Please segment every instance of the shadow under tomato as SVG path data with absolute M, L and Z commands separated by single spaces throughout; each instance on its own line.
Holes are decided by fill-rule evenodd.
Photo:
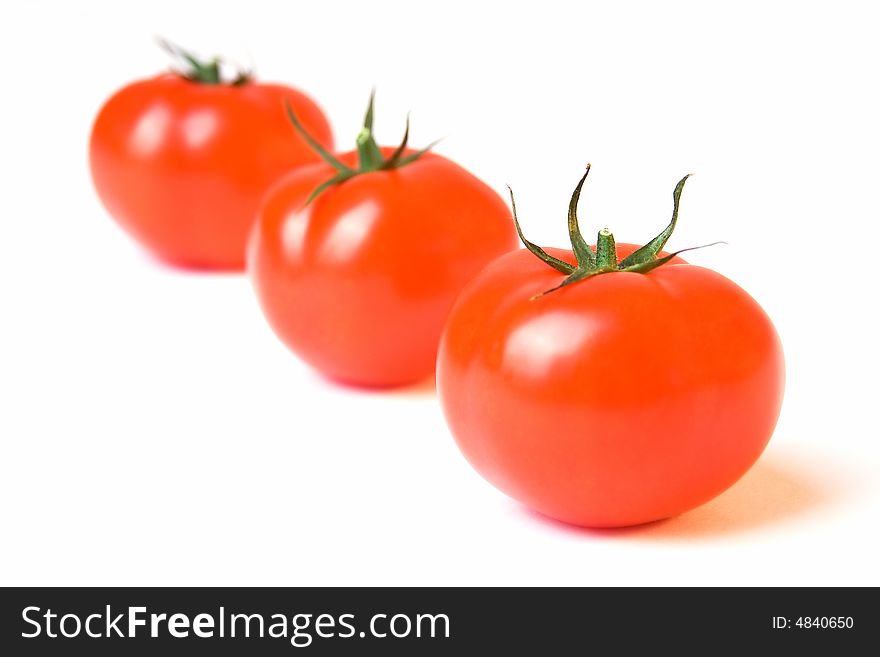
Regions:
M 384 386 L 378 385 L 368 385 L 355 383 L 341 379 L 333 378 L 313 370 L 313 377 L 324 385 L 355 394 L 373 394 L 386 396 L 421 397 L 427 397 L 436 395 L 436 382 L 434 372 L 423 379 L 409 384 Z
M 394 389 L 390 391 L 395 394 L 405 396 L 432 396 L 436 395 L 436 379 L 433 372 L 431 375 L 418 382 L 409 385 Z
M 136 244 L 132 246 L 132 250 L 146 266 L 167 274 L 201 277 L 242 277 L 246 275 L 246 268 L 244 264 L 208 265 L 176 261 L 165 258 L 152 252 L 146 248 Z
M 523 510 L 532 518 L 566 532 L 593 537 L 622 538 L 642 540 L 666 540 L 671 541 L 708 539 L 747 532 L 782 524 L 815 511 L 821 507 L 837 502 L 850 492 L 837 476 L 833 481 L 817 466 L 800 459 L 786 458 L 784 452 L 764 455 L 741 479 L 725 492 L 703 505 L 679 516 L 635 526 L 618 528 L 581 528 L 557 521 L 531 510 Z

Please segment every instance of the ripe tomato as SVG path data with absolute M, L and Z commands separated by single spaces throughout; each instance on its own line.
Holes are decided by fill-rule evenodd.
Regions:
M 582 526 L 607 527 L 638 524 L 682 513 L 714 497 L 735 482 L 757 459 L 772 434 L 780 409 L 785 379 L 781 344 L 766 313 L 742 288 L 714 271 L 671 259 L 661 266 L 663 239 L 652 241 L 641 266 L 626 258 L 601 272 L 561 286 L 564 275 L 545 264 L 555 258 L 576 272 L 580 269 L 573 251 L 551 249 L 535 255 L 524 249 L 501 256 L 482 271 L 464 290 L 451 313 L 440 344 L 437 368 L 438 392 L 450 429 L 466 458 L 487 480 L 522 503 L 552 518 Z M 676 189 L 673 228 L 683 180 Z M 580 237 L 575 214 L 572 236 Z M 617 253 L 631 258 L 632 246 Z M 600 249 L 610 236 L 600 233 Z
M 221 82 L 216 60 L 203 65 L 186 53 L 195 67 L 189 75 L 167 74 L 129 84 L 115 93 L 100 110 L 92 130 L 89 151 L 92 176 L 99 198 L 119 224 L 156 256 L 174 265 L 212 269 L 243 269 L 247 238 L 261 197 L 274 182 L 295 167 L 318 161 L 318 157 L 291 127 L 284 113 L 284 101 L 293 106 L 316 140 L 330 148 L 333 142 L 329 124 L 316 104 L 303 93 L 282 85 L 257 83 L 244 76 L 232 83 Z
M 399 149 L 379 148 L 372 139 L 372 100 L 364 129 L 358 139 L 358 150 L 327 159 L 333 163 L 300 168 L 283 179 L 267 196 L 259 212 L 249 250 L 249 270 L 260 304 L 272 328 L 283 342 L 309 364 L 331 378 L 356 385 L 393 386 L 419 381 L 433 373 L 441 328 L 458 292 L 489 260 L 517 246 L 516 236 L 506 204 L 494 191 L 452 161 L 431 152 L 406 150 L 406 138 Z

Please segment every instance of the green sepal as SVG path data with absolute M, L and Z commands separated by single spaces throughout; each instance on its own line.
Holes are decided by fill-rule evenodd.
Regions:
M 442 139 L 442 138 L 433 141 L 423 148 L 408 155 L 399 158 L 396 163 L 392 166 L 387 167 L 389 169 L 395 169 L 400 168 L 410 163 L 414 162 L 433 149 Z M 387 168 L 385 167 L 379 167 L 382 168 Z
M 686 252 L 726 243 L 723 241 L 717 241 L 708 244 L 681 249 L 665 256 L 641 263 L 631 265 L 624 267 L 622 261 L 618 267 L 618 271 L 641 273 L 647 273 L 667 263 L 680 254 Z
M 567 286 L 580 281 L 606 272 L 595 270 L 577 269 L 568 276 L 558 285 L 545 291 L 532 296 L 529 300 L 534 300 Z
M 319 186 L 314 189 L 307 199 L 305 205 L 309 205 L 318 195 L 326 189 L 331 186 L 339 184 L 357 175 L 357 171 L 351 170 L 348 172 L 341 172 L 320 184 Z
M 436 145 L 439 140 L 433 142 L 426 147 L 408 155 L 404 155 L 408 143 L 410 127 L 408 114 L 404 135 L 400 144 L 387 159 L 383 156 L 380 148 L 373 137 L 372 130 L 374 118 L 374 103 L 375 89 L 370 95 L 363 126 L 357 137 L 358 166 L 354 168 L 345 165 L 320 145 L 303 127 L 292 110 L 289 103 L 285 103 L 288 115 L 296 130 L 319 156 L 336 170 L 337 174 L 317 187 L 308 198 L 306 205 L 312 202 L 318 195 L 329 187 L 343 182 L 355 176 L 377 171 L 388 171 L 400 168 L 416 161 Z
M 407 113 L 405 124 L 405 130 L 401 142 L 389 158 L 383 163 L 381 168 L 385 170 L 395 168 L 398 164 L 406 149 L 408 142 L 410 127 L 410 115 Z
M 295 114 L 288 100 L 285 100 L 285 108 L 289 119 L 297 131 L 312 149 L 317 154 L 326 162 L 340 173 L 346 173 L 354 171 L 354 170 L 341 162 L 321 145 L 316 139 L 309 134 L 301 124 Z
M 237 69 L 235 78 L 226 84 L 223 80 L 220 67 L 224 60 L 218 56 L 208 60 L 201 60 L 192 53 L 165 38 L 158 38 L 157 42 L 166 52 L 184 62 L 189 70 L 175 72 L 189 80 L 200 84 L 211 85 L 229 84 L 231 86 L 242 86 L 250 82 L 253 78 L 253 72 L 245 69 Z
M 537 257 L 550 266 L 564 274 L 570 274 L 576 271 L 576 268 L 568 263 L 552 256 L 543 249 L 525 238 L 517 217 L 517 213 L 514 195 L 512 188 L 508 186 L 510 194 L 512 208 L 512 212 L 516 230 L 520 239 L 526 248 Z
M 674 207 L 671 221 L 663 231 L 648 243 L 636 251 L 631 254 L 620 263 L 621 268 L 626 268 L 632 265 L 650 261 L 654 259 L 663 248 L 674 230 L 677 223 L 680 199 L 685 184 L 687 180 L 692 174 L 686 174 L 677 184 L 673 193 Z
M 577 208 L 582 188 L 590 171 L 590 164 L 587 164 L 585 172 L 576 187 L 570 200 L 568 212 L 568 227 L 571 244 L 578 266 L 588 269 L 593 269 L 596 265 L 595 255 L 586 242 L 581 233 L 578 223 Z

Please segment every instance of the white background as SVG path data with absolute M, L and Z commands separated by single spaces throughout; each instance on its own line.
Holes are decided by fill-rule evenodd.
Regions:
M 0 290 L 0 584 L 148 585 L 523 584 L 878 585 L 878 346 L 876 242 L 880 239 L 878 41 L 870 3 L 738 2 L 721 11 L 714 3 L 472 2 L 183 3 L 9 2 L 0 3 L 2 83 L 0 110 Z M 582 202 L 582 226 L 613 228 L 620 241 L 646 240 L 667 223 L 675 181 L 692 171 L 672 249 L 723 239 L 729 243 L 688 256 L 735 279 L 762 303 L 778 327 L 787 355 L 788 387 L 779 427 L 762 459 L 744 479 L 716 500 L 680 518 L 622 531 L 582 531 L 540 518 L 490 487 L 466 464 L 448 433 L 430 385 L 385 394 L 334 387 L 304 367 L 269 332 L 245 277 L 181 273 L 154 263 L 114 225 L 94 196 L 86 164 L 89 126 L 103 99 L 126 82 L 162 71 L 168 61 L 152 39 L 162 35 L 205 54 L 224 53 L 255 64 L 262 79 L 288 82 L 309 92 L 325 107 L 343 149 L 352 146 L 371 85 L 378 86 L 376 130 L 382 142 L 396 143 L 411 109 L 415 145 L 446 135 L 438 151 L 460 162 L 499 191 L 514 185 L 524 226 L 538 243 L 566 245 L 564 212 L 572 188 L 587 161 L 594 165 Z

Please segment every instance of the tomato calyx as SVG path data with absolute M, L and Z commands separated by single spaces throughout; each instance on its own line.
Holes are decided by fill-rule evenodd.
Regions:
M 339 184 L 358 175 L 378 171 L 388 171 L 400 168 L 416 161 L 436 145 L 439 140 L 433 142 L 423 149 L 407 154 L 406 150 L 409 138 L 410 122 L 407 114 L 405 131 L 401 142 L 389 157 L 385 158 L 373 135 L 374 103 L 375 89 L 370 95 L 363 126 L 356 138 L 358 157 L 358 166 L 354 168 L 343 163 L 320 144 L 305 130 L 293 111 L 289 103 L 285 103 L 287 115 L 297 131 L 317 154 L 327 163 L 335 169 L 337 173 L 314 190 L 306 201 L 306 206 L 328 187 Z
M 253 81 L 253 71 L 235 67 L 235 77 L 228 81 L 224 80 L 223 73 L 223 64 L 230 65 L 229 61 L 217 56 L 207 60 L 202 60 L 192 53 L 165 39 L 159 38 L 158 42 L 161 48 L 170 54 L 184 68 L 178 69 L 172 69 L 174 73 L 188 80 L 199 84 L 210 85 L 220 85 L 241 86 Z
M 573 192 L 568 209 L 568 229 L 573 253 L 577 262 L 576 266 L 552 256 L 543 249 L 525 238 L 518 220 L 513 190 L 509 187 L 514 221 L 519 238 L 530 252 L 548 265 L 567 276 L 560 284 L 531 298 L 538 298 L 564 287 L 598 275 L 617 272 L 647 273 L 667 263 L 681 253 L 717 244 L 721 242 L 683 249 L 661 257 L 657 257 L 673 232 L 677 223 L 681 193 L 690 174 L 683 177 L 677 184 L 673 193 L 674 208 L 670 223 L 653 239 L 622 260 L 618 260 L 614 236 L 607 227 L 599 231 L 595 251 L 587 243 L 580 230 L 577 214 L 577 207 L 582 189 L 590 170 L 590 164 Z

